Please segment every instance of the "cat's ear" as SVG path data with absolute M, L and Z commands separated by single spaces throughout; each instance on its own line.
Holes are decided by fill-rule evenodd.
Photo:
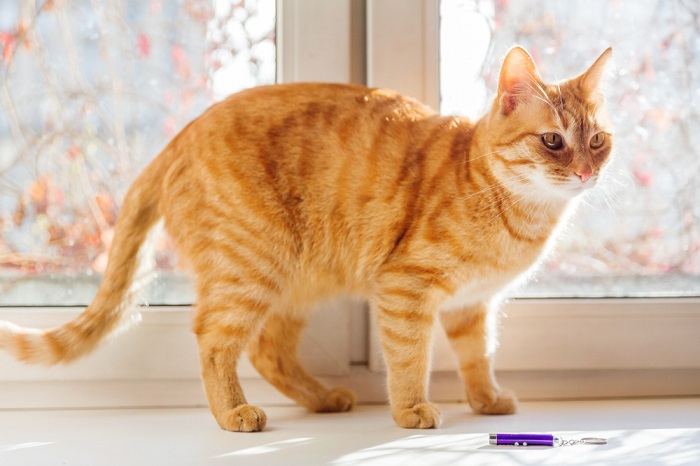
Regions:
M 590 95 L 596 93 L 609 61 L 612 56 L 612 48 L 608 47 L 595 61 L 586 71 L 577 78 L 579 87 L 586 95 Z
M 498 88 L 498 98 L 500 107 L 503 114 L 507 115 L 513 111 L 518 105 L 525 101 L 532 94 L 532 90 L 541 82 L 535 63 L 527 51 L 522 46 L 514 46 L 508 52 L 503 62 L 500 72 Z

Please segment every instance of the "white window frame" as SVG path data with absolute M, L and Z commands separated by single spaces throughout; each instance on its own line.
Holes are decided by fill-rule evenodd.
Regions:
M 511 381 L 522 395 L 532 397 L 681 395 L 700 394 L 700 298 L 649 298 L 645 299 L 515 299 L 504 305 L 501 342 L 496 358 L 496 366 L 505 382 Z M 367 77 L 368 85 L 393 88 L 439 109 L 439 0 L 368 0 L 367 9 Z M 433 371 L 455 371 L 456 362 L 442 331 L 435 331 Z M 369 368 L 380 373 L 384 368 L 374 325 L 372 320 Z M 439 393 L 453 393 L 445 386 L 437 386 Z M 535 385 L 532 380 L 546 381 Z

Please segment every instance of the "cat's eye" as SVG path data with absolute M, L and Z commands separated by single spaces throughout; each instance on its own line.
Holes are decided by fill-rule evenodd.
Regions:
M 553 150 L 559 150 L 564 147 L 564 143 L 563 138 L 559 133 L 550 132 L 542 134 L 541 139 L 543 143 L 548 149 Z
M 605 141 L 605 133 L 603 132 L 597 132 L 590 140 L 590 147 L 593 149 L 597 149 L 601 147 L 604 143 Z

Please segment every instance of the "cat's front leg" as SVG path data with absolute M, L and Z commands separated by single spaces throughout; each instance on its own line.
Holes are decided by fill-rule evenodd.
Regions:
M 460 373 L 465 383 L 468 401 L 475 412 L 485 414 L 511 414 L 515 412 L 517 407 L 517 399 L 512 392 L 499 388 L 493 372 L 492 361 L 496 329 L 494 315 L 491 314 L 488 305 L 481 303 L 458 310 L 443 311 L 440 315 L 441 321 L 450 343 L 458 358 Z
M 380 338 L 384 357 L 387 367 L 388 390 L 393 418 L 399 426 L 406 428 L 437 428 L 440 423 L 440 413 L 436 406 L 427 400 L 427 390 L 429 374 L 430 341 L 433 322 L 433 311 L 426 306 L 426 299 L 422 292 L 417 291 L 406 283 L 399 283 L 383 288 L 372 304 L 376 311 Z

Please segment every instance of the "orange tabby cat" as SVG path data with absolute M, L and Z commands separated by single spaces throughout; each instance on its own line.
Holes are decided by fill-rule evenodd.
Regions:
M 492 369 L 495 312 L 489 310 L 494 296 L 538 260 L 570 200 L 594 183 L 611 150 L 611 136 L 597 87 L 611 50 L 606 50 L 584 74 L 556 85 L 543 84 L 527 51 L 517 46 L 508 52 L 501 70 L 497 96 L 489 112 L 475 124 L 462 118 L 439 116 L 424 105 L 390 91 L 338 84 L 295 84 L 260 87 L 241 92 L 214 106 L 186 127 L 142 173 L 125 197 L 103 282 L 93 302 L 77 320 L 46 332 L 0 323 L 0 344 L 22 361 L 53 364 L 70 361 L 90 351 L 119 322 L 137 266 L 138 250 L 148 231 L 162 216 L 179 252 L 194 268 L 198 295 L 194 328 L 200 349 L 203 379 L 211 409 L 221 428 L 234 431 L 260 431 L 267 421 L 263 410 L 246 402 L 236 375 L 237 359 L 246 348 L 255 368 L 280 391 L 312 411 L 346 411 L 354 407 L 354 395 L 344 388 L 326 388 L 303 369 L 296 356 L 299 337 L 313 302 L 342 292 L 366 296 L 376 313 L 388 372 L 388 389 L 393 417 L 402 428 L 431 428 L 439 425 L 439 411 L 427 398 L 431 326 L 438 315 L 459 358 L 469 404 L 479 413 L 504 414 L 516 410 L 516 397 L 497 386 Z

